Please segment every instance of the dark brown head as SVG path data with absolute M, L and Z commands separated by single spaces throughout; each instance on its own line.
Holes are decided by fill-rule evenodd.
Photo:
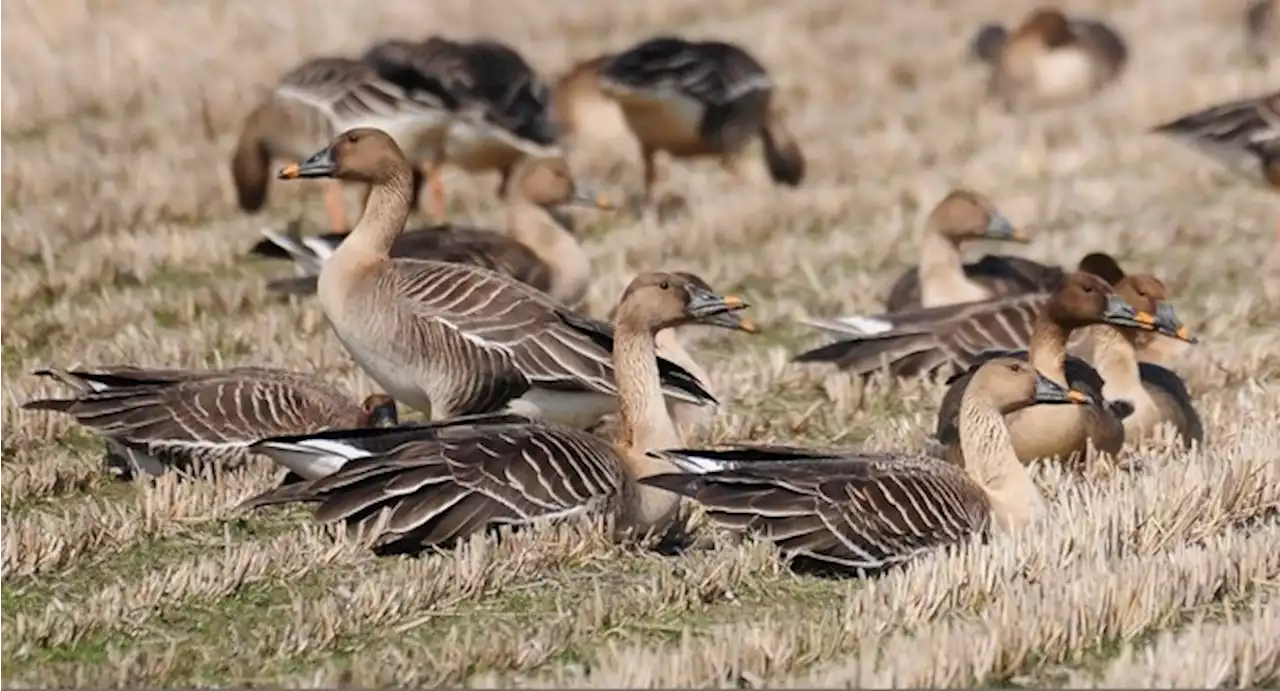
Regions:
M 366 397 L 361 406 L 361 414 L 358 427 L 392 427 L 398 425 L 398 414 L 395 401 L 389 396 L 382 394 L 376 394 Z
M 712 291 L 706 282 L 695 275 L 685 272 L 646 272 L 637 275 L 625 290 L 616 312 L 616 324 L 645 329 L 653 333 L 661 330 L 688 324 L 701 324 L 753 333 L 758 330 L 754 322 L 739 313 L 749 305 L 736 295 L 721 296 Z
M 534 204 L 548 208 L 570 205 L 585 206 L 605 210 L 609 210 L 613 208 L 607 197 L 592 190 L 578 185 L 567 162 L 562 157 L 532 159 L 525 162 L 517 173 L 513 191 L 518 197 Z
M 1169 302 L 1169 294 L 1165 285 L 1151 274 L 1128 275 L 1116 284 L 1115 291 L 1140 313 L 1155 314 L 1155 330 L 1160 334 L 1191 343 L 1198 341 L 1177 317 L 1173 307 Z
M 1076 41 L 1069 20 L 1063 12 L 1055 8 L 1038 8 L 1030 14 L 1016 32 L 1017 36 L 1036 36 L 1047 48 L 1056 48 L 1068 45 Z
M 332 143 L 303 162 L 288 165 L 277 174 L 280 179 L 316 178 L 332 178 L 346 181 L 373 184 L 384 183 L 396 177 L 412 178 L 412 170 L 404 154 L 393 138 L 384 131 L 374 128 L 356 128 L 339 134 Z
M 1082 272 L 1075 272 L 1068 275 L 1064 285 L 1050 297 L 1044 308 L 1044 314 L 1055 324 L 1067 331 L 1091 325 L 1104 323 L 1116 326 L 1150 331 L 1156 329 L 1156 317 L 1153 313 L 1139 311 L 1114 292 L 1112 286 L 1096 275 Z
M 271 107 L 269 103 L 263 103 L 250 112 L 243 124 L 231 161 L 231 172 L 239 207 L 244 211 L 254 213 L 261 210 L 267 199 L 270 180 L 271 151 L 268 145 L 268 131 L 271 126 Z
M 929 218 L 929 227 L 957 244 L 971 240 L 985 239 L 1003 241 L 1028 242 L 1028 237 L 1024 231 L 1014 227 L 986 196 L 968 190 L 958 189 L 952 191 L 936 205 Z
M 1099 276 L 1113 286 L 1120 282 L 1126 275 L 1112 255 L 1102 252 L 1095 252 L 1087 255 L 1080 260 L 1077 270 Z
M 1042 375 L 1028 362 L 1015 358 L 992 358 L 982 365 L 974 374 L 967 387 L 966 396 L 977 396 L 996 409 L 1007 413 L 1028 406 L 1040 404 L 1084 404 L 1090 402 L 1090 397 L 1079 391 L 1068 389 Z

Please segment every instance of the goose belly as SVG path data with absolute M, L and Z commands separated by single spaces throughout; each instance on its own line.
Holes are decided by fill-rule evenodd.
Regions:
M 625 120 L 638 139 L 648 148 L 667 151 L 676 156 L 687 156 L 710 153 L 700 135 L 705 109 L 702 104 L 690 98 L 679 96 L 647 96 L 636 94 L 623 99 L 621 103 Z
M 508 407 L 514 413 L 544 419 L 568 426 L 583 429 L 594 426 L 603 416 L 618 412 L 618 403 L 616 397 L 595 392 L 572 392 L 548 390 L 534 387 L 519 398 L 510 402 Z
M 1092 57 L 1084 50 L 1073 48 L 1064 48 L 1050 51 L 1042 55 L 1036 60 L 1032 75 L 1033 89 L 1040 98 L 1050 101 L 1068 99 L 1079 96 L 1093 89 L 1096 81 L 1096 66 Z
M 1067 459 L 1073 454 L 1083 452 L 1087 447 L 1088 436 L 1082 413 L 1076 406 L 1036 405 L 1006 415 L 1012 444 L 1020 461 L 1025 464 L 1038 459 Z
M 494 128 L 472 123 L 453 123 L 448 130 L 444 147 L 446 159 L 451 163 L 466 170 L 488 170 L 504 168 L 513 165 L 523 154 L 520 144 L 514 137 L 501 133 Z

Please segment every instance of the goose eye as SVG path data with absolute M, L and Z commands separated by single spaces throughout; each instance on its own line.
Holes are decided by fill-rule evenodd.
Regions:
M 356 143 L 359 139 L 358 133 L 352 132 L 347 134 L 347 140 L 352 143 Z
M 669 289 L 669 281 L 665 279 L 659 283 L 659 288 L 665 291 Z

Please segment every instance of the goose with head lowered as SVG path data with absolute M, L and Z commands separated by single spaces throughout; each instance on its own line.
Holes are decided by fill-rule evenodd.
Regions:
M 107 438 L 109 465 L 130 476 L 140 471 L 155 476 L 172 469 L 198 473 L 204 465 L 224 469 L 240 465 L 251 455 L 250 444 L 263 436 L 310 433 L 327 429 L 391 426 L 398 422 L 395 402 L 385 395 L 371 395 L 358 405 L 343 392 L 318 380 L 313 374 L 259 367 L 239 367 L 222 370 L 157 369 L 128 366 L 115 366 L 73 370 L 52 369 L 36 371 L 37 375 L 53 378 L 77 392 L 73 398 L 34 399 L 23 404 L 23 409 L 55 411 L 73 416 L 78 423 Z
M 607 210 L 613 207 L 605 197 L 577 183 L 564 158 L 528 158 L 520 163 L 513 174 L 514 181 L 506 193 L 506 229 L 491 230 L 452 224 L 443 224 L 406 231 L 396 238 L 389 251 L 390 256 L 469 264 L 500 272 L 542 291 L 569 306 L 580 304 L 591 282 L 590 260 L 575 235 L 552 213 L 556 208 L 569 205 L 584 206 Z M 272 258 L 291 258 L 302 275 L 297 277 L 270 281 L 267 289 L 286 294 L 314 294 L 320 269 L 348 233 L 303 236 L 294 229 L 287 233 L 264 231 L 267 238 L 254 247 L 250 254 Z
M 681 470 L 643 478 L 640 483 L 692 498 L 715 524 L 736 532 L 754 534 L 777 545 L 783 554 L 829 568 L 858 573 L 876 572 L 914 559 L 926 551 L 990 532 L 1014 532 L 1035 521 L 1044 510 L 1044 499 L 1013 451 L 1002 413 L 1020 406 L 1087 403 L 1089 397 L 1046 378 L 1025 362 L 1002 357 L 983 364 L 963 397 L 960 421 L 961 443 L 970 462 L 964 468 L 932 456 L 913 453 L 854 454 L 788 447 L 744 446 L 715 449 L 663 449 L 649 452 Z
M 245 508 L 296 502 L 317 503 L 316 518 L 323 522 L 340 521 L 357 528 L 373 525 L 385 514 L 388 521 L 374 540 L 378 551 L 394 552 L 446 545 L 492 525 L 530 523 L 597 511 L 616 518 L 615 527 L 631 535 L 663 532 L 678 513 L 680 497 L 636 483 L 643 477 L 676 469 L 671 464 L 644 454 L 647 450 L 680 445 L 681 439 L 666 407 L 653 336 L 661 330 L 692 323 L 749 331 L 755 328 L 740 315 L 743 301 L 717 295 L 676 273 L 643 273 L 633 280 L 615 316 L 614 351 L 623 435 L 613 444 L 580 429 L 513 415 L 480 415 L 384 430 L 385 434 L 341 433 L 266 439 L 254 444 L 254 450 L 273 457 L 310 481 L 284 485 L 245 501 Z M 351 459 L 337 469 L 325 463 L 344 447 Z
M 316 294 L 335 334 L 362 369 L 392 397 L 439 420 L 460 415 L 505 410 L 586 428 L 618 409 L 613 363 L 614 334 L 611 325 L 578 314 L 539 291 L 507 276 L 472 265 L 392 257 L 389 253 L 408 216 L 412 168 L 394 141 L 380 130 L 362 129 L 345 132 L 313 157 L 280 171 L 284 178 L 317 177 L 361 181 L 372 187 L 364 216 L 321 268 Z M 672 404 L 704 405 L 715 401 L 684 368 L 657 358 L 664 393 Z

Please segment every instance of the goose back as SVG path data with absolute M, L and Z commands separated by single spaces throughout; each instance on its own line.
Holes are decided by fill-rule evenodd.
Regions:
M 966 263 L 963 268 L 966 277 L 984 288 L 994 297 L 1053 291 L 1061 285 L 1066 275 L 1063 269 L 1013 255 L 997 255 L 987 254 L 975 262 Z M 885 308 L 888 313 L 893 313 L 921 307 L 921 292 L 919 267 L 912 267 L 897 279 L 891 288 L 886 300 Z

